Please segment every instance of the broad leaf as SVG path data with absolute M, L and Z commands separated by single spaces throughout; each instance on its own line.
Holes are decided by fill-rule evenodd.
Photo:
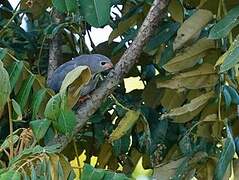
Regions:
M 48 102 L 46 106 L 44 114 L 47 119 L 55 121 L 58 119 L 60 113 L 61 101 L 61 96 L 58 94 L 57 94 L 51 98 Z
M 15 121 L 23 120 L 22 119 L 22 113 L 20 105 L 13 99 L 11 99 L 13 109 L 16 114 L 16 116 L 17 117 L 13 116 Z
M 91 73 L 88 67 L 86 66 L 78 66 L 68 73 L 64 79 L 61 86 L 60 91 L 61 96 L 64 96 L 67 90 L 67 104 L 69 108 L 71 108 L 76 104 L 78 100 L 81 95 L 81 89 L 83 86 L 84 85 L 88 83 L 91 77 Z
M 37 141 L 41 140 L 45 135 L 51 123 L 52 122 L 46 119 L 41 119 L 39 120 L 35 120 L 30 122 L 30 126 L 32 130 Z
M 110 1 L 108 0 L 79 0 L 80 5 L 80 9 L 85 18 L 88 23 L 95 27 L 100 27 L 108 23 L 110 19 Z
M 204 38 L 199 40 L 191 46 L 187 48 L 181 53 L 179 53 L 172 59 L 166 64 L 162 67 L 167 71 L 173 73 L 187 69 L 192 67 L 200 61 L 200 58 L 202 58 L 206 55 L 207 51 L 216 47 L 214 41 Z
M 21 180 L 21 174 L 17 171 L 11 170 L 10 170 L 6 171 L 6 172 L 1 174 L 0 177 L 1 180 Z
M 32 89 L 32 86 L 35 80 L 35 75 L 31 75 L 27 78 L 29 79 L 24 80 L 24 81 L 20 89 L 16 99 L 20 106 L 23 112 L 26 105 Z
M 177 89 L 194 89 L 210 87 L 215 86 L 217 83 L 219 78 L 211 64 L 204 64 L 195 70 L 191 71 L 190 71 L 176 75 L 171 79 L 163 81 L 161 80 L 160 79 L 157 83 L 157 87 L 159 88 L 166 87 L 164 88 Z
M 218 60 L 215 66 L 221 65 L 220 68 L 220 73 L 222 73 L 234 67 L 239 61 L 239 36 L 237 36 L 234 41 L 230 47 Z
M 213 15 L 210 11 L 202 9 L 199 9 L 191 16 L 185 21 L 184 22 L 178 30 L 177 32 L 177 36 L 173 44 L 174 50 L 176 50 L 182 48 L 187 43 L 193 42 L 196 38 L 197 39 L 202 29 L 212 20 L 213 16 Z
M 40 89 L 40 90 L 36 92 L 33 96 L 32 105 L 31 104 L 32 110 L 32 119 L 36 118 L 37 116 L 37 114 L 39 110 L 41 104 L 46 94 L 47 89 L 46 91 L 46 89 Z
M 67 135 L 71 136 L 73 133 L 74 128 L 76 124 L 76 117 L 74 112 L 69 110 L 60 110 L 60 112 L 56 126 L 59 131 L 60 132 L 66 135 Z
M 209 37 L 209 38 L 214 39 L 218 39 L 226 37 L 233 28 L 239 24 L 239 19 L 238 21 L 239 13 L 239 6 L 237 6 L 229 11 L 226 16 L 214 25 L 210 32 Z
M 66 1 L 64 0 L 52 0 L 53 5 L 58 11 L 62 12 L 66 12 L 67 10 Z
M 117 127 L 112 133 L 110 136 L 109 141 L 111 141 L 111 142 L 116 140 L 120 138 L 126 134 L 134 125 L 137 121 L 140 115 L 140 112 L 131 110 L 130 111 L 129 110 L 121 120 Z
M 214 95 L 214 93 L 213 92 L 209 92 L 205 94 L 203 94 L 200 96 L 191 100 L 191 102 L 186 104 L 181 107 L 176 108 L 172 109 L 167 113 L 163 115 L 162 114 L 162 119 L 165 118 L 169 118 L 173 119 L 174 122 L 179 123 L 184 123 L 189 121 L 201 112 L 201 110 L 205 107 L 207 103 Z
M 14 62 L 10 67 L 8 71 L 9 73 L 10 81 L 11 85 L 11 89 L 14 89 L 15 86 L 17 81 L 18 81 L 19 78 L 23 69 L 24 63 L 21 61 L 17 62 Z
M 223 144 L 223 149 L 220 155 L 219 160 L 216 166 L 214 174 L 214 179 L 217 180 L 223 179 L 225 173 L 229 164 L 232 160 L 234 156 L 235 152 L 235 146 L 232 135 L 228 126 L 227 127 L 227 138 L 224 145 Z
M 1 86 L 0 91 L 0 117 L 2 113 L 5 105 L 9 97 L 11 90 L 10 80 L 9 77 L 8 73 L 4 67 L 3 68 L 3 64 L 1 60 L 0 63 L 0 88 Z

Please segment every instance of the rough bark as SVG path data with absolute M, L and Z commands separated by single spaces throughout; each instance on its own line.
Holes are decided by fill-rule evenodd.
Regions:
M 159 23 L 163 18 L 165 14 L 165 10 L 168 4 L 168 0 L 154 0 L 153 4 L 139 31 L 135 39 L 131 45 L 125 52 L 115 67 L 108 75 L 105 81 L 101 85 L 101 86 L 92 93 L 90 99 L 80 106 L 77 112 L 77 119 L 78 119 L 77 123 L 76 132 L 78 132 L 85 124 L 89 118 L 100 106 L 105 97 L 111 94 L 112 92 L 123 78 L 136 63 L 141 53 L 144 46 L 149 39 L 152 35 L 154 31 L 155 27 L 157 27 Z
M 47 77 L 48 82 L 52 76 L 53 73 L 55 69 L 59 66 L 60 62 L 62 62 L 62 58 L 61 43 L 61 34 L 59 31 L 52 39 L 50 43 L 49 54 L 48 72 Z M 53 19 L 54 23 L 58 24 L 62 22 L 64 19 L 64 15 L 55 10 L 53 10 Z
M 160 21 L 162 21 L 166 13 L 166 8 L 168 4 L 169 0 L 154 0 L 153 4 L 138 33 L 135 39 L 129 48 L 125 52 L 113 70 L 111 70 L 104 82 L 91 94 L 90 98 L 85 103 L 80 106 L 77 112 L 77 125 L 74 133 L 77 134 L 80 130 L 86 123 L 92 114 L 94 114 L 100 106 L 102 102 L 106 97 L 112 93 L 122 79 L 137 62 L 140 55 L 144 46 L 154 32 L 155 27 L 157 27 Z M 65 136 L 61 136 L 54 139 L 52 143 L 60 143 L 62 146 L 62 150 L 68 144 L 70 140 Z

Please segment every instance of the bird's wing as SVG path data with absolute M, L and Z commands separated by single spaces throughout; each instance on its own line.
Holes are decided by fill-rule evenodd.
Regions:
M 56 92 L 58 92 L 59 91 L 63 81 L 66 75 L 77 66 L 73 61 L 69 61 L 69 62 L 63 64 L 57 68 L 54 72 L 52 76 L 48 82 L 48 86 L 54 90 Z

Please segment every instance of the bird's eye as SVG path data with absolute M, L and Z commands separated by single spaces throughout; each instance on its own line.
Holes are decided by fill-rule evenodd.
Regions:
M 103 67 L 106 63 L 107 62 L 101 62 L 101 64 Z

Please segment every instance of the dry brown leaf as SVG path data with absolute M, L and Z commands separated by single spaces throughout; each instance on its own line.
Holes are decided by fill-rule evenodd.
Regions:
M 154 168 L 154 172 L 153 176 L 155 179 L 162 180 L 168 180 L 172 178 L 176 173 L 177 170 L 182 164 L 186 159 L 186 157 L 184 157 L 177 160 L 173 161 L 172 161 L 166 164 L 159 165 L 159 166 Z
M 198 38 L 202 29 L 213 19 L 213 15 L 210 11 L 203 9 L 199 9 L 189 18 L 185 21 L 184 22 L 178 30 L 177 35 L 173 44 L 174 51 L 175 50 L 182 48 L 185 44 L 191 42 L 189 41 L 193 41 Z
M 178 75 L 173 77 L 172 79 L 164 81 L 159 81 L 157 84 L 157 88 L 164 88 L 162 87 L 173 89 L 185 89 L 183 88 L 190 89 L 195 89 L 211 87 L 216 85 L 218 80 L 218 76 L 214 70 L 213 66 L 210 64 L 202 64 L 198 69 L 191 71 L 183 73 L 181 73 Z
M 103 143 L 105 144 L 102 144 L 100 148 L 100 152 L 98 156 L 98 160 L 97 162 L 99 163 L 98 168 L 105 168 L 105 167 L 108 163 L 110 158 L 112 155 L 112 145 L 108 143 Z
M 205 39 L 207 38 L 203 38 L 199 40 L 196 43 L 191 46 L 187 48 L 181 53 L 179 53 L 172 59 L 166 64 L 162 67 L 167 71 L 173 73 L 181 71 L 192 67 L 199 62 L 200 58 L 204 58 L 202 57 L 206 56 L 206 52 L 211 49 L 215 48 L 215 43 L 213 40 Z
M 167 113 L 163 115 L 162 114 L 162 118 L 169 118 L 173 119 L 173 122 L 179 123 L 183 123 L 187 122 L 191 120 L 197 115 L 201 112 L 201 110 L 205 107 L 208 100 L 214 96 L 214 92 L 211 91 L 198 97 L 193 99 L 190 103 L 185 104 L 184 106 L 172 109 Z

